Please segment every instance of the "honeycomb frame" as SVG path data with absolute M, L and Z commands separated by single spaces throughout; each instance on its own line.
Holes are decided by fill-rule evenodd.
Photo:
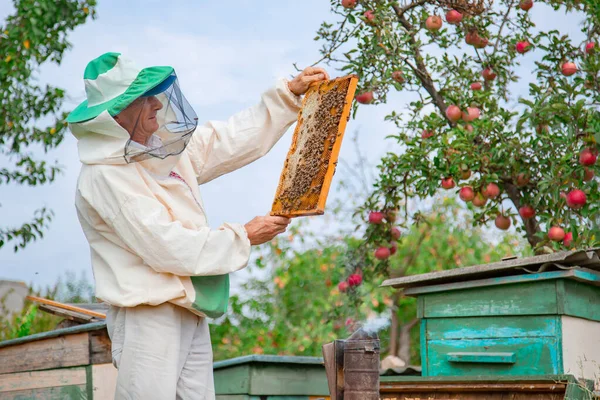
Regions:
M 313 83 L 304 96 L 290 148 L 286 157 L 270 215 L 292 217 L 318 215 L 324 214 L 326 202 L 337 163 L 338 157 L 347 123 L 349 118 L 358 80 L 357 75 L 349 75 L 331 80 Z

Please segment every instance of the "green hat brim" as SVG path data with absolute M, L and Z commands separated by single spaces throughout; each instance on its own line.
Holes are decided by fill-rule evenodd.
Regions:
M 106 102 L 89 107 L 87 99 L 78 105 L 68 116 L 66 120 L 69 123 L 77 123 L 87 121 L 96 117 L 106 110 L 111 116 L 115 116 L 143 94 L 157 86 L 170 76 L 174 71 L 173 67 L 163 66 L 143 68 L 139 73 L 136 78 L 123 94 Z

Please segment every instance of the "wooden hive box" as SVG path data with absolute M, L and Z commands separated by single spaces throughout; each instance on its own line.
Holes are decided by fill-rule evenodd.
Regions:
M 341 145 L 358 80 L 354 74 L 312 85 L 304 96 L 302 108 L 299 114 L 290 149 L 285 162 L 270 214 L 291 217 L 323 214 L 331 182 L 334 174 Z
M 217 400 L 252 400 L 257 399 L 280 400 L 329 400 L 328 389 L 325 371 L 322 358 L 315 357 L 293 356 L 259 355 L 250 355 L 216 362 L 214 366 L 215 391 Z
M 105 322 L 96 322 L 0 342 L 0 400 L 16 400 L 33 399 L 56 400 L 84 399 L 89 400 L 112 400 L 114 396 L 117 372 L 112 363 L 110 344 Z
M 516 376 L 536 376 L 570 374 L 580 378 L 595 379 L 600 371 L 600 260 L 598 251 L 593 249 L 588 251 L 563 252 L 550 255 L 508 260 L 486 265 L 463 268 L 388 280 L 382 285 L 403 288 L 404 294 L 417 297 L 418 315 L 421 320 L 421 353 L 423 375 L 430 377 Z

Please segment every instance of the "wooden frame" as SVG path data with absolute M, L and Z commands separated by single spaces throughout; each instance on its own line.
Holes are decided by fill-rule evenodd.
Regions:
M 354 75 L 350 75 L 311 85 L 303 100 L 303 108 L 298 115 L 298 122 L 295 129 L 291 146 L 284 165 L 270 215 L 276 215 L 290 217 L 318 215 L 323 215 L 332 179 L 335 171 L 343 137 L 350 114 L 352 104 L 358 81 L 358 77 Z M 314 182 L 320 179 L 318 174 L 312 179 L 309 189 L 300 198 L 299 202 L 307 202 L 307 197 L 315 197 L 310 195 L 310 190 L 320 189 L 316 206 L 306 209 L 301 209 L 297 207 L 286 208 L 282 201 L 285 187 L 285 183 L 289 173 L 288 164 L 296 151 L 299 140 L 304 128 L 303 112 L 310 101 L 314 101 L 314 95 L 320 99 L 322 94 L 337 89 L 339 83 L 348 80 L 348 86 L 340 119 L 337 128 L 337 135 L 327 162 L 327 169 L 322 182 Z M 322 153 L 321 158 L 330 150 L 326 147 Z M 323 107 L 322 103 L 318 103 L 318 107 Z

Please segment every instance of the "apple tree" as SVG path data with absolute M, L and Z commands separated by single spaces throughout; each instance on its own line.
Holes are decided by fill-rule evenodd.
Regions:
M 502 231 L 514 226 L 536 253 L 594 246 L 598 243 L 597 215 L 600 203 L 597 175 L 597 143 L 600 138 L 600 52 L 598 48 L 600 8 L 595 0 L 498 0 L 494 2 L 481 0 L 332 0 L 332 18 L 320 27 L 316 39 L 322 42 L 322 60 L 344 72 L 357 74 L 360 80 L 355 110 L 384 103 L 399 90 L 408 101 L 406 109 L 393 109 L 386 118 L 398 131 L 389 139 L 401 145 L 403 151 L 385 154 L 379 166 L 379 175 L 371 197 L 360 211 L 371 218 L 366 237 L 379 259 L 386 259 L 396 234 L 391 228 L 399 214 L 398 226 L 406 226 L 420 216 L 405 206 L 410 198 L 423 199 L 443 190 L 461 199 L 472 212 L 476 225 L 493 224 Z M 580 25 L 568 24 L 542 29 L 533 24 L 553 14 L 581 21 Z
M 0 28 L 0 152 L 6 160 L 0 168 L 0 185 L 16 184 L 33 186 L 51 183 L 61 170 L 57 163 L 50 164 L 31 152 L 35 149 L 41 149 L 45 152 L 57 147 L 63 139 L 66 131 L 65 114 L 60 112 L 65 95 L 63 90 L 49 85 L 43 86 L 38 83 L 35 75 L 41 64 L 48 62 L 60 63 L 65 52 L 70 46 L 66 34 L 95 15 L 96 0 L 13 0 L 14 13 L 8 16 Z M 0 248 L 10 242 L 14 242 L 14 250 L 25 247 L 29 242 L 43 236 L 43 232 L 52 216 L 51 210 L 40 208 L 31 220 L 18 227 L 0 227 Z
M 259 257 L 248 267 L 251 277 L 231 299 L 229 312 L 222 319 L 211 325 L 211 336 L 216 360 L 251 354 L 268 354 L 321 356 L 321 347 L 324 343 L 348 336 L 357 326 L 370 318 L 382 317 L 391 320 L 380 333 L 383 345 L 382 354 L 398 356 L 406 363 L 418 362 L 419 346 L 415 299 L 402 296 L 390 288 L 378 288 L 379 282 L 370 275 L 370 269 L 354 270 L 347 276 L 347 267 L 353 263 L 347 257 L 363 245 L 362 239 L 346 233 L 325 236 L 312 234 L 307 226 L 295 222 L 287 236 L 282 236 L 262 248 Z M 390 273 L 393 277 L 495 261 L 507 256 L 522 254 L 523 244 L 515 235 L 505 235 L 498 244 L 484 239 L 480 228 L 472 228 L 469 216 L 453 199 L 437 197 L 432 208 L 424 210 L 422 222 L 405 232 L 395 255 L 389 259 Z

